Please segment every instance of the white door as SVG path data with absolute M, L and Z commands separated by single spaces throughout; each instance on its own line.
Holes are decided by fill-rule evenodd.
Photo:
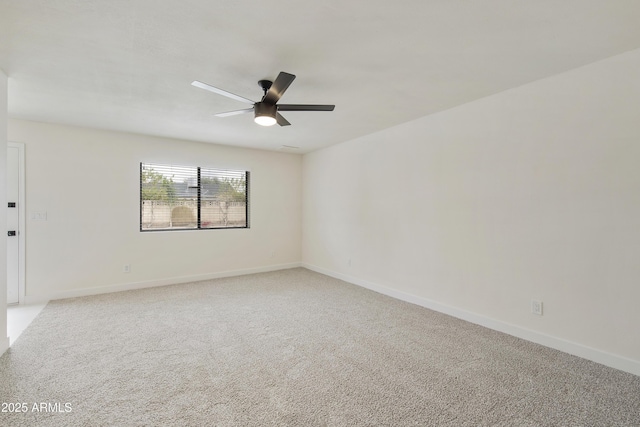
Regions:
M 20 192 L 20 151 L 18 147 L 13 146 L 9 146 L 7 160 L 7 198 L 8 204 L 7 211 L 7 229 L 8 233 L 7 240 L 7 304 L 15 304 L 19 303 L 20 291 L 20 233 L 19 224 L 20 215 L 19 211 L 24 208 L 20 204 L 19 200 Z

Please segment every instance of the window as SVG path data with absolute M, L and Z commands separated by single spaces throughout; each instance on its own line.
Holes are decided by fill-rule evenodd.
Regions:
M 249 172 L 196 167 L 140 163 L 140 231 L 213 229 L 228 228 L 249 228 Z

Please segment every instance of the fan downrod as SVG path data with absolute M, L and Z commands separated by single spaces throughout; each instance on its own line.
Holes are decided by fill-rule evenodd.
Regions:
M 258 83 L 264 92 L 266 94 L 268 90 L 269 90 L 273 83 L 272 81 L 268 80 L 259 80 Z

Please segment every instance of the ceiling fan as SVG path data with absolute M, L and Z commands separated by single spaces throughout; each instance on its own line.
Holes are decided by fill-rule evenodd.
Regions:
M 284 104 L 276 104 L 296 77 L 295 75 L 284 72 L 280 72 L 275 81 L 265 80 L 261 80 L 257 83 L 264 90 L 264 95 L 260 101 L 256 102 L 215 87 L 199 81 L 193 81 L 192 85 L 230 98 L 235 100 L 253 105 L 252 108 L 237 110 L 215 114 L 216 117 L 224 117 L 253 112 L 255 117 L 255 122 L 264 126 L 270 126 L 277 123 L 281 126 L 287 126 L 291 124 L 278 112 L 283 111 L 334 111 L 335 105 Z

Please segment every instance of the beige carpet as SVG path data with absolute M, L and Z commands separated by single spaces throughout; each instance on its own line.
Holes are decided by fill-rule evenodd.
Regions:
M 25 413 L 0 413 L 0 426 L 453 426 L 640 426 L 640 377 L 628 374 L 424 309 L 301 268 L 276 272 L 51 302 L 0 360 L 0 401 L 27 404 Z

